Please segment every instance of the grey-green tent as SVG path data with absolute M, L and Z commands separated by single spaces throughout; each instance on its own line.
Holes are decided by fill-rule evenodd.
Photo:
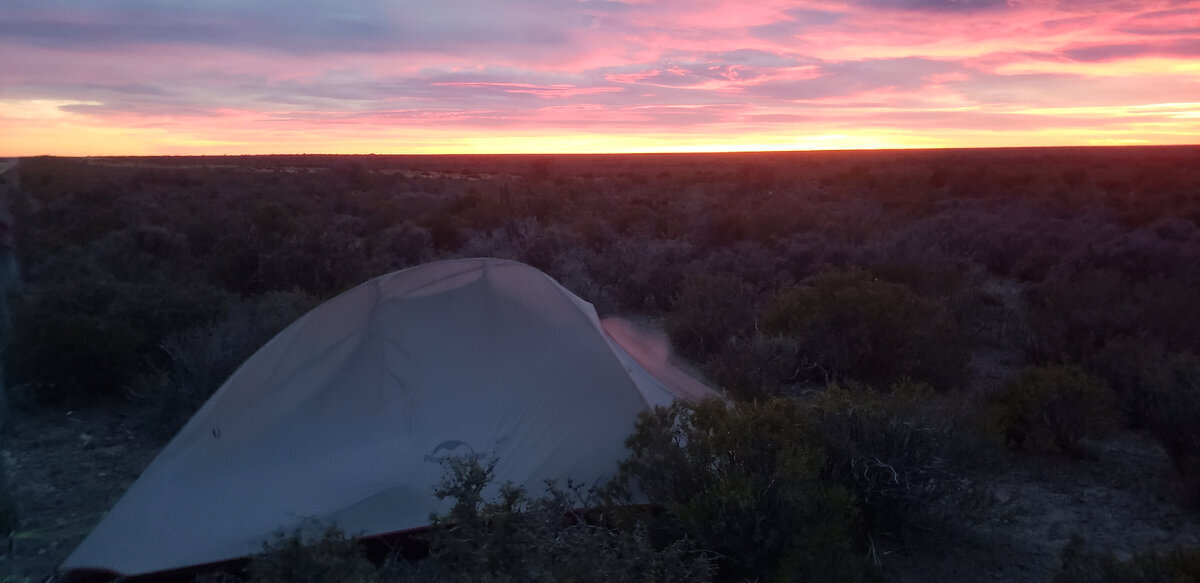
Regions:
M 63 564 L 63 570 L 100 569 L 132 576 L 252 555 L 280 529 L 290 529 L 307 521 L 334 522 L 348 532 L 377 534 L 426 526 L 430 513 L 447 509 L 431 492 L 443 475 L 442 458 L 471 453 L 497 458 L 496 483 L 511 482 L 539 492 L 546 478 L 596 482 L 609 477 L 626 453 L 624 443 L 640 411 L 684 397 L 706 397 L 705 389 L 684 390 L 658 381 L 605 330 L 591 306 L 530 265 L 495 259 L 468 259 L 433 263 L 381 276 L 329 300 L 289 326 L 245 362 L 201 408 Z

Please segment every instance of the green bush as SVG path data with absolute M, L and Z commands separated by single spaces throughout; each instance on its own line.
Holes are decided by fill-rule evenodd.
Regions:
M 687 357 L 700 362 L 726 349 L 732 339 L 745 336 L 754 329 L 755 291 L 753 286 L 741 279 L 731 275 L 702 275 L 688 278 L 684 282 L 666 322 L 666 328 L 674 347 Z
M 147 343 L 145 336 L 127 322 L 109 321 L 102 317 L 60 312 L 35 305 L 22 312 L 18 312 L 14 326 L 14 342 L 12 348 L 12 374 L 15 382 L 34 384 L 36 397 L 43 401 L 63 404 L 92 402 L 113 398 L 147 365 L 144 350 Z
M 89 243 L 82 261 L 100 271 L 122 281 L 135 282 L 164 281 L 178 276 L 187 259 L 188 246 L 186 237 L 161 227 L 142 226 L 110 232 L 100 239 Z
M 945 308 L 934 301 L 922 298 L 903 285 L 879 280 L 860 270 L 823 272 L 808 279 L 804 284 L 780 291 L 764 312 L 761 324 L 764 332 L 794 338 L 800 342 L 795 369 L 806 372 L 810 381 L 821 384 L 854 380 L 879 388 L 890 386 L 896 379 L 907 378 L 927 383 L 938 390 L 957 388 L 967 381 L 967 348 L 965 340 Z
M 627 444 L 632 454 L 622 465 L 616 485 L 631 500 L 636 491 L 665 512 L 656 526 L 673 539 L 690 539 L 721 557 L 722 573 L 731 579 L 838 581 L 869 580 L 876 574 L 851 547 L 851 534 L 857 515 L 849 492 L 843 487 L 827 484 L 820 475 L 826 461 L 818 431 L 795 402 L 783 398 L 728 406 L 714 399 L 695 405 L 679 403 L 643 414 Z
M 1159 367 L 1151 371 L 1152 379 L 1143 386 L 1139 409 L 1150 431 L 1163 446 L 1177 470 L 1185 474 L 1200 474 L 1200 420 L 1200 358 L 1190 353 L 1168 355 Z
M 244 579 L 234 574 L 223 571 L 213 571 L 199 574 L 192 579 L 192 583 L 245 583 Z
M 751 337 L 732 340 L 723 351 L 709 359 L 702 367 L 702 372 L 714 385 L 725 389 L 732 395 L 741 400 L 751 400 L 785 394 L 788 389 L 805 381 L 812 370 L 797 364 L 800 344 L 796 339 L 779 336 L 768 336 L 754 333 Z
M 551 583 L 559 581 L 594 582 L 598 583 L 654 581 L 667 583 L 704 582 L 712 579 L 712 563 L 707 553 L 697 552 L 689 540 L 675 539 L 654 545 L 646 527 L 639 520 L 623 528 L 605 523 L 602 515 L 584 514 L 579 508 L 595 507 L 596 499 L 571 483 L 566 490 L 549 483 L 545 495 L 532 499 L 523 489 L 507 484 L 500 486 L 498 494 L 490 500 L 483 495 L 491 484 L 494 465 L 484 466 L 474 457 L 449 459 L 447 476 L 435 491 L 440 498 L 456 500 L 449 513 L 431 518 L 430 556 L 417 564 L 396 563 L 391 570 L 402 581 L 459 582 L 498 581 Z
M 901 383 L 887 393 L 831 387 L 811 401 L 811 411 L 826 451 L 825 477 L 851 491 L 860 510 L 862 527 L 875 543 L 907 544 L 914 534 L 939 534 L 952 525 L 980 518 L 988 500 L 983 484 L 970 477 L 992 460 L 992 447 L 970 427 L 972 419 L 962 404 L 919 384 Z
M 1017 379 L 992 396 L 1006 444 L 1023 447 L 1029 442 L 1041 446 L 1052 444 L 1069 455 L 1081 455 L 1078 443 L 1082 438 L 1100 436 L 1113 428 L 1117 421 L 1114 394 L 1103 381 L 1090 375 L 1077 365 L 1052 365 L 1026 368 Z
M 484 466 L 474 456 L 446 460 L 447 473 L 434 492 L 441 498 L 455 500 L 448 513 L 430 516 L 431 528 L 417 537 L 429 544 L 429 555 L 414 562 L 395 554 L 378 566 L 368 561 L 359 542 L 333 526 L 320 528 L 310 523 L 288 535 L 280 533 L 247 565 L 242 577 L 223 572 L 207 573 L 195 580 L 202 583 L 371 583 L 384 581 L 401 583 L 506 582 L 553 583 L 563 581 L 586 583 L 638 583 L 648 581 L 667 583 L 704 583 L 712 579 L 712 561 L 707 553 L 696 551 L 688 540 L 676 540 L 654 545 L 647 528 L 638 521 L 624 529 L 605 522 L 602 515 L 578 510 L 596 505 L 596 499 L 571 483 L 565 490 L 548 483 L 546 495 L 532 499 L 524 490 L 505 483 L 493 499 L 484 494 L 492 489 L 493 465 Z
M 1100 349 L 1108 339 L 1123 334 L 1133 333 L 1138 327 L 1140 307 L 1136 300 L 1133 287 L 1120 273 L 1112 271 L 1092 271 L 1075 274 L 1071 279 L 1054 279 L 1030 288 L 1027 293 L 1029 332 L 1026 349 L 1031 359 L 1038 363 L 1055 362 L 1065 358 L 1080 361 Z
M 1120 336 L 1110 340 L 1098 351 L 1084 361 L 1088 371 L 1104 381 L 1113 391 L 1124 419 L 1132 429 L 1146 429 L 1149 422 L 1145 417 L 1148 412 L 1144 400 L 1160 378 L 1159 374 L 1167 355 L 1160 345 L 1145 342 L 1129 336 Z
M 1118 560 L 1110 553 L 1099 553 L 1087 549 L 1083 539 L 1074 535 L 1060 554 L 1061 565 L 1053 580 L 1054 583 L 1192 583 L 1200 581 L 1200 547 L 1180 547 L 1164 552 L 1141 552 L 1125 562 Z
M 20 525 L 20 521 L 16 502 L 13 496 L 11 485 L 8 478 L 7 470 L 0 468 L 0 541 L 9 541 L 14 533 Z
M 1112 340 L 1125 336 L 1147 344 L 1157 344 L 1169 351 L 1181 351 L 1200 346 L 1200 302 L 1196 301 L 1195 285 L 1157 277 L 1144 280 L 1128 276 L 1119 271 L 1096 269 L 1076 273 L 1069 278 L 1053 279 L 1031 288 L 1027 294 L 1029 333 L 1026 349 L 1029 358 L 1037 363 L 1051 363 L 1067 359 L 1079 362 L 1088 362 Z
M 1140 428 L 1147 430 L 1163 447 L 1174 467 L 1185 479 L 1195 501 L 1200 503 L 1200 423 L 1196 423 L 1200 416 L 1200 358 L 1190 352 L 1168 353 L 1159 346 L 1139 343 L 1130 339 L 1118 339 L 1107 346 L 1094 365 L 1115 387 L 1124 409 Z
M 101 401 L 123 396 L 139 376 L 152 367 L 163 363 L 166 357 L 160 346 L 162 339 L 171 332 L 189 328 L 220 315 L 225 309 L 226 296 L 216 289 L 202 285 L 132 284 L 108 281 L 82 281 L 70 284 L 35 286 L 19 298 L 14 307 L 13 337 L 11 357 L 13 381 L 35 385 L 38 399 L 63 404 L 77 404 Z
M 154 372 L 143 378 L 136 392 L 138 397 L 152 404 L 157 411 L 160 428 L 166 435 L 173 435 L 182 425 L 243 362 L 281 330 L 316 304 L 316 299 L 298 292 L 271 292 L 255 298 L 235 301 L 229 307 L 225 316 L 214 322 L 170 333 L 159 344 L 166 356 L 165 362 Z
M 280 532 L 272 543 L 264 543 L 263 551 L 254 557 L 247 568 L 247 583 L 372 583 L 379 580 L 376 570 L 353 537 L 349 537 L 338 528 L 330 526 L 315 534 L 298 528 L 290 536 Z

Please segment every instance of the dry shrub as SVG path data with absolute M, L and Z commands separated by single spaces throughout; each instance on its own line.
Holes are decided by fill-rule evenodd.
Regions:
M 761 326 L 766 333 L 795 338 L 800 344 L 795 369 L 812 371 L 811 380 L 818 383 L 856 381 L 883 389 L 899 378 L 911 378 L 941 391 L 961 387 L 966 379 L 967 343 L 943 305 L 919 296 L 906 286 L 879 280 L 861 270 L 825 271 L 810 278 L 804 284 L 780 291 L 763 314 Z
M 355 539 L 333 525 L 320 530 L 298 528 L 292 534 L 278 533 L 275 540 L 264 544 L 262 552 L 254 557 L 247 570 L 249 583 L 374 583 L 380 580 L 375 568 L 367 559 Z
M 161 347 L 167 356 L 166 364 L 144 378 L 138 391 L 139 396 L 153 403 L 158 410 L 159 422 L 166 433 L 173 434 L 244 361 L 281 330 L 316 304 L 314 298 L 298 292 L 271 292 L 250 300 L 243 300 L 233 303 L 224 317 L 209 324 L 175 332 L 162 341 Z
M 644 414 L 627 442 L 632 456 L 622 463 L 618 481 L 626 493 L 639 492 L 665 512 L 655 526 L 672 539 L 689 539 L 720 556 L 721 574 L 731 580 L 753 579 L 774 580 L 847 581 L 872 580 L 876 574 L 853 548 L 851 537 L 857 515 L 850 493 L 844 487 L 826 482 L 821 475 L 827 459 L 816 427 L 795 401 L 779 398 L 729 406 L 715 399 L 694 405 L 680 403 Z
M 1118 560 L 1112 553 L 1102 553 L 1088 548 L 1083 539 L 1076 534 L 1064 547 L 1060 556 L 1061 565 L 1052 583 L 1188 583 L 1200 581 L 1200 547 L 1181 546 L 1162 552 L 1142 552 L 1125 561 Z
M 976 430 L 971 408 L 952 396 L 937 394 L 925 385 L 906 382 L 895 385 L 887 394 L 860 388 L 829 388 L 811 401 L 811 411 L 827 454 L 823 475 L 851 491 L 861 512 L 861 527 L 875 542 L 906 546 L 917 535 L 939 534 L 957 524 L 981 519 L 989 499 L 984 484 L 974 478 L 995 456 L 991 443 Z
M 1081 455 L 1078 442 L 1085 437 L 1099 437 L 1114 428 L 1117 420 L 1114 393 L 1102 380 L 1090 375 L 1077 365 L 1053 365 L 1026 368 L 1017 379 L 992 396 L 1006 443 L 1022 448 L 1031 442 L 1036 446 L 1057 446 L 1060 451 L 1075 456 Z
M 698 551 L 690 540 L 678 539 L 654 543 L 645 524 L 637 520 L 624 526 L 606 522 L 602 513 L 588 513 L 580 509 L 596 507 L 598 500 L 591 491 L 569 482 L 565 488 L 549 483 L 544 495 L 535 498 L 511 484 L 500 485 L 495 496 L 489 498 L 484 492 L 496 491 L 492 483 L 494 463 L 484 466 L 477 457 L 449 458 L 445 477 L 435 491 L 438 498 L 455 500 L 449 512 L 434 517 L 429 535 L 430 556 L 419 563 L 394 562 L 391 570 L 401 582 L 429 582 L 524 581 L 549 583 L 560 581 L 633 583 L 645 580 L 667 583 L 706 582 L 713 576 L 710 554 Z

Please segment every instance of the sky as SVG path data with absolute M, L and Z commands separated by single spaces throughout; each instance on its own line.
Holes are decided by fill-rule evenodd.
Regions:
M 1200 0 L 619 0 L 5 0 L 0 16 L 0 156 L 306 153 L 497 153 L 782 150 L 1200 143 Z

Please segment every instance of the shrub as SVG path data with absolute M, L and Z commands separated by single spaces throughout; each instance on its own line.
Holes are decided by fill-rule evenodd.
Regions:
M 682 283 L 689 272 L 695 251 L 688 242 L 680 240 L 663 240 L 627 237 L 619 238 L 594 257 L 596 261 L 590 266 L 590 270 L 597 283 L 603 286 L 613 286 L 614 297 L 620 309 L 642 312 L 662 312 L 668 310 L 678 294 Z
M 8 478 L 7 471 L 0 473 L 0 540 L 6 541 L 10 540 L 14 532 L 20 525 L 19 515 L 15 499 L 14 499 L 11 486 Z
M 1054 583 L 1180 583 L 1200 581 L 1200 547 L 1179 547 L 1163 552 L 1142 552 L 1126 561 L 1119 561 L 1110 553 L 1100 553 L 1087 549 L 1083 539 L 1076 535 L 1065 545 L 1060 557 L 1061 565 L 1053 580 Z
M 1155 379 L 1146 385 L 1142 406 L 1143 414 L 1150 430 L 1163 445 L 1177 469 L 1183 473 L 1200 473 L 1200 443 L 1200 426 L 1195 421 L 1200 418 L 1200 359 L 1189 353 L 1169 355 L 1158 369 L 1153 371 Z
M 137 227 L 110 232 L 102 238 L 90 243 L 83 260 L 92 267 L 123 281 L 163 281 L 180 272 L 188 257 L 188 246 L 186 237 L 160 227 Z
M 1152 343 L 1148 344 L 1129 336 L 1119 336 L 1106 343 L 1103 348 L 1092 355 L 1085 362 L 1087 370 L 1101 379 L 1113 390 L 1118 406 L 1125 420 L 1131 429 L 1145 429 L 1148 422 L 1145 418 L 1146 410 L 1144 403 L 1145 393 L 1157 375 L 1152 372 L 1160 367 L 1166 355 L 1161 346 Z
M 96 402 L 121 396 L 145 370 L 163 362 L 165 355 L 158 347 L 162 338 L 172 331 L 189 328 L 223 313 L 226 297 L 216 289 L 203 285 L 131 284 L 99 280 L 86 280 L 69 284 L 37 286 L 19 299 L 15 307 L 12 352 L 12 373 L 15 381 L 35 385 L 37 397 L 44 401 L 75 404 Z
M 640 521 L 625 530 L 595 520 L 579 508 L 593 506 L 596 500 L 572 484 L 565 490 L 548 483 L 546 495 L 535 499 L 510 484 L 501 485 L 495 498 L 487 498 L 484 491 L 495 491 L 492 482 L 494 464 L 484 466 L 474 456 L 447 459 L 444 480 L 434 489 L 439 498 L 455 500 L 447 513 L 430 517 L 432 527 L 418 538 L 429 544 L 429 556 L 413 562 L 394 553 L 378 567 L 367 560 L 360 542 L 334 526 L 305 525 L 288 536 L 281 532 L 245 568 L 244 579 L 224 572 L 207 573 L 196 579 L 205 583 L 370 583 L 387 580 L 400 583 L 507 582 L 553 583 L 557 581 L 634 583 L 648 581 L 667 583 L 710 582 L 713 569 L 708 554 L 694 550 L 687 540 L 675 540 L 656 546 Z
M 101 317 L 84 314 L 65 313 L 33 303 L 18 306 L 14 326 L 14 339 L 12 350 L 12 374 L 16 382 L 34 384 L 38 400 L 57 403 L 81 403 L 98 401 L 116 396 L 145 366 L 144 350 L 146 337 L 127 322 L 111 321 Z
M 1088 181 L 1088 172 L 1086 168 L 1078 167 L 1072 167 L 1063 170 L 1061 174 L 1062 181 L 1068 188 L 1078 188 Z
M 1124 409 L 1162 445 L 1175 469 L 1185 478 L 1196 502 L 1200 502 L 1200 424 L 1195 421 L 1200 418 L 1200 358 L 1191 353 L 1168 353 L 1158 346 L 1141 344 L 1126 340 L 1118 340 L 1110 344 L 1097 360 L 1096 367 L 1114 380 Z
M 1055 279 L 1030 289 L 1028 294 L 1029 314 L 1029 334 L 1027 353 L 1034 362 L 1051 363 L 1065 358 L 1079 362 L 1088 362 L 1108 343 L 1118 337 L 1127 336 L 1148 344 L 1158 344 L 1168 351 L 1187 350 L 1200 345 L 1200 302 L 1196 301 L 1195 287 L 1184 282 L 1155 278 L 1148 281 L 1138 281 L 1112 270 L 1094 270 L 1075 274 L 1069 279 Z
M 986 465 L 992 456 L 991 446 L 970 428 L 970 416 L 960 403 L 934 393 L 928 386 L 901 382 L 888 393 L 831 387 L 811 401 L 811 410 L 827 454 L 824 476 L 851 491 L 860 509 L 862 526 L 872 540 L 906 544 L 912 534 L 928 534 L 945 529 L 949 524 L 979 518 L 987 500 L 985 487 L 968 476 Z
M 258 274 L 262 260 L 261 252 L 253 239 L 246 232 L 233 228 L 213 243 L 211 255 L 206 262 L 207 272 L 206 279 L 215 283 L 232 292 L 245 295 L 260 291 Z
M 659 581 L 676 583 L 710 581 L 712 574 L 711 561 L 706 553 L 694 551 L 690 542 L 682 539 L 668 541 L 659 547 L 652 544 L 647 528 L 639 521 L 626 528 L 609 526 L 577 509 L 595 506 L 596 499 L 572 484 L 565 490 L 548 483 L 546 494 L 536 499 L 511 484 L 502 485 L 494 499 L 485 499 L 483 492 L 490 489 L 494 465 L 482 466 L 475 457 L 448 459 L 446 477 L 435 491 L 440 499 L 452 498 L 456 501 L 448 513 L 432 517 L 429 557 L 417 565 L 400 563 L 395 569 L 403 581 L 469 582 L 484 581 L 523 581 L 551 583 L 556 581 L 603 582 Z
M 904 285 L 881 281 L 860 270 L 823 272 L 810 278 L 805 284 L 780 291 L 763 314 L 762 328 L 768 333 L 792 337 L 801 342 L 796 369 L 814 369 L 821 374 L 809 374 L 811 380 L 822 384 L 855 380 L 877 387 L 887 387 L 897 379 L 905 377 L 928 384 L 938 390 L 954 389 L 966 381 L 967 345 L 943 306 L 920 297 Z
M 386 228 L 376 237 L 379 241 L 371 265 L 371 275 L 380 274 L 422 263 L 430 257 L 434 249 L 432 236 L 429 230 L 407 220 L 402 223 Z
M 166 434 L 172 435 L 244 361 L 281 330 L 316 304 L 312 297 L 298 292 L 272 292 L 251 300 L 240 300 L 233 303 L 224 317 L 211 323 L 171 333 L 161 342 L 160 348 L 167 354 L 166 362 L 142 381 L 137 395 L 151 402 L 158 409 L 159 423 Z
M 244 579 L 234 574 L 223 571 L 212 571 L 199 574 L 192 579 L 192 583 L 245 583 Z
M 1052 365 L 1026 368 L 1017 379 L 995 394 L 992 399 L 996 406 L 1006 443 L 1022 448 L 1029 439 L 1038 444 L 1054 443 L 1064 454 L 1079 455 L 1078 442 L 1085 437 L 1102 435 L 1115 425 L 1116 420 L 1114 395 L 1104 382 L 1090 375 L 1077 365 Z
M 732 339 L 747 335 L 754 328 L 755 292 L 753 286 L 741 279 L 731 275 L 699 275 L 685 280 L 666 323 L 666 328 L 674 346 L 686 357 L 702 361 L 726 349 Z
M 725 389 L 732 395 L 742 400 L 750 400 L 781 395 L 807 379 L 807 374 L 812 372 L 812 368 L 805 368 L 798 358 L 800 343 L 792 338 L 777 336 L 767 336 L 757 333 L 747 338 L 734 339 L 721 353 L 714 356 L 703 365 L 702 370 L 706 377 L 716 385 Z
M 820 476 L 826 461 L 817 431 L 794 402 L 782 398 L 729 406 L 715 399 L 694 405 L 680 403 L 645 413 L 627 442 L 632 456 L 622 463 L 616 484 L 618 493 L 631 500 L 635 491 L 665 511 L 657 526 L 674 539 L 687 538 L 720 555 L 723 574 L 734 579 L 848 581 L 870 579 L 875 573 L 853 553 L 850 537 L 856 514 L 849 494 L 843 487 L 827 485 Z
M 280 531 L 273 542 L 264 543 L 263 551 L 253 558 L 247 569 L 249 583 L 371 583 L 379 580 L 375 568 L 366 558 L 357 541 L 334 526 L 329 526 L 315 534 L 311 527 L 307 533 L 304 529 L 296 529 L 290 536 Z
M 1029 337 L 1027 343 L 1027 353 L 1035 362 L 1046 363 L 1064 359 L 1082 360 L 1101 348 L 1108 339 L 1120 335 L 1133 333 L 1137 330 L 1140 308 L 1136 305 L 1132 286 L 1118 273 L 1111 271 L 1095 271 L 1079 274 L 1071 279 L 1051 280 L 1030 289 L 1028 293 L 1029 315 Z

